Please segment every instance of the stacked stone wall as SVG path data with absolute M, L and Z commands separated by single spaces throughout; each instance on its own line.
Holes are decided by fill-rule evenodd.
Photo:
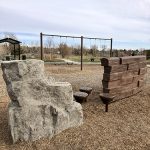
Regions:
M 104 66 L 104 71 L 102 83 L 103 87 L 103 94 L 105 94 L 110 97 L 114 97 L 114 99 L 112 100 L 116 100 L 128 97 L 133 95 L 141 91 L 143 88 L 145 81 L 145 75 L 147 71 L 146 62 L 146 56 L 129 56 L 127 57 L 120 57 L 102 58 L 101 61 L 101 65 Z

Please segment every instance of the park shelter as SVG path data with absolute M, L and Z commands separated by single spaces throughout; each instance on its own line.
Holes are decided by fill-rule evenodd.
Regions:
M 14 47 L 14 61 L 16 59 L 16 55 L 19 55 L 19 61 L 20 59 L 20 44 L 21 42 L 17 40 L 10 38 L 3 38 L 5 39 L 1 39 L 0 42 L 1 43 L 7 42 L 13 45 Z M 17 52 L 16 45 L 18 45 L 18 54 Z

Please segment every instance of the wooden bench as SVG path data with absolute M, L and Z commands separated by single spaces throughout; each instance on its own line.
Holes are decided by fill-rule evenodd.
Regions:
M 90 87 L 81 87 L 79 90 L 79 91 L 87 93 L 88 95 L 92 92 L 92 88 Z
M 88 95 L 87 93 L 83 92 L 75 92 L 73 95 L 76 101 L 80 103 L 86 102 Z

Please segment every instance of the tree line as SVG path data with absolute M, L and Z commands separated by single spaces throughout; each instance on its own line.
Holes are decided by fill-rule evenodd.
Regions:
M 79 45 L 70 46 L 63 42 L 59 43 L 59 45 L 55 46 L 53 41 L 49 38 L 47 38 L 47 39 L 44 43 L 44 47 L 43 47 L 45 55 L 46 54 L 61 56 L 63 59 L 72 55 L 76 56 L 80 56 L 81 54 L 81 46 Z M 105 52 L 109 54 L 109 52 L 106 46 L 107 45 L 102 45 L 102 46 L 101 50 L 99 50 L 97 45 L 94 44 L 89 47 L 83 47 L 83 54 L 84 56 L 91 55 L 89 56 L 94 57 L 99 56 L 97 57 L 103 56 L 101 57 L 105 56 Z M 113 55 L 114 57 L 129 56 L 134 55 L 147 54 L 148 58 L 150 55 L 150 50 L 144 50 L 146 49 L 140 50 L 131 50 L 121 49 L 119 50 L 113 49 Z M 21 54 L 34 55 L 32 56 L 40 57 L 40 47 L 38 42 L 35 42 L 30 44 L 30 46 L 23 43 L 21 46 Z M 1 44 L 0 49 L 0 57 L 2 57 L 5 55 L 13 55 L 14 49 L 13 45 L 8 43 L 3 43 L 5 44 Z M 4 35 L 6 36 L 4 37 L 9 37 L 14 39 L 17 40 L 17 39 L 16 35 L 9 33 L 8 33 Z

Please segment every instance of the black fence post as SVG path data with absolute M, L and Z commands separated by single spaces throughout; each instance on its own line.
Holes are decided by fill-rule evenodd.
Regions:
M 43 36 L 41 31 L 40 36 L 40 40 L 41 52 L 41 60 L 45 59 L 44 58 L 43 43 Z
M 81 70 L 82 72 L 83 62 L 83 36 L 81 36 Z
M 111 39 L 110 50 L 110 57 L 114 57 L 113 56 L 112 53 L 113 55 L 112 50 L 112 45 L 113 39 L 111 37 L 110 41 Z

